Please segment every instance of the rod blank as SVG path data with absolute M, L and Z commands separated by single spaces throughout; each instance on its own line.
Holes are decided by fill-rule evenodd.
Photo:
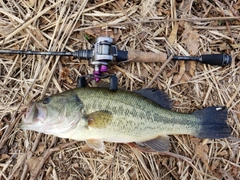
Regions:
M 165 53 L 160 53 L 142 52 L 128 51 L 124 51 L 118 50 L 118 56 L 116 57 L 116 61 L 119 62 L 127 61 L 138 62 L 165 62 L 167 58 L 167 54 Z M 47 52 L 43 51 L 35 51 L 13 50 L 0 50 L 0 54 L 11 54 L 32 55 L 44 55 L 65 56 L 73 56 L 82 59 L 88 60 L 92 59 L 93 55 L 93 50 L 80 50 L 73 52 L 57 52 L 51 51 Z M 205 54 L 207 55 L 202 55 L 197 57 L 185 56 L 173 56 L 172 60 L 197 61 L 206 64 L 223 66 L 230 64 L 231 64 L 232 59 L 230 55 L 224 54 Z

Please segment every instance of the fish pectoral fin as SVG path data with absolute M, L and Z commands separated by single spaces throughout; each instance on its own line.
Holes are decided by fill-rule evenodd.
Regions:
M 101 152 L 104 153 L 105 149 L 104 142 L 100 139 L 89 139 L 87 140 L 86 141 L 87 145 L 91 148 L 93 148 L 93 149 Z
M 91 113 L 87 115 L 86 114 L 86 118 L 88 121 L 88 126 L 94 128 L 104 128 L 112 121 L 113 117 L 112 113 L 108 111 L 97 111 L 92 113 Z
M 160 151 L 160 152 L 164 151 L 168 151 L 170 146 L 169 136 L 159 136 L 156 138 L 148 141 L 142 142 L 140 142 L 140 144 L 148 147 L 156 151 Z

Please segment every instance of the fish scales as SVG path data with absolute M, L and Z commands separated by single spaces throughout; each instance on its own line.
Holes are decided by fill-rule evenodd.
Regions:
M 187 114 L 175 112 L 170 110 L 170 102 L 166 95 L 160 91 L 151 89 L 145 89 L 134 92 L 120 90 L 114 91 L 104 88 L 78 88 L 58 94 L 30 104 L 21 126 L 22 129 L 33 130 L 47 134 L 51 134 L 60 137 L 73 139 L 81 141 L 86 141 L 87 145 L 99 151 L 104 151 L 104 141 L 111 142 L 129 143 L 134 142 L 140 142 L 144 145 L 156 151 L 164 151 L 169 149 L 169 139 L 166 135 L 181 134 L 187 134 L 202 138 L 224 138 L 229 136 L 231 132 L 226 122 L 227 116 L 227 108 L 219 106 L 210 107 Z
M 168 110 L 160 108 L 158 105 L 143 97 L 137 94 L 133 94 L 128 92 L 121 93 L 117 92 L 113 92 L 106 89 L 100 89 L 90 88 L 87 92 L 83 87 L 74 91 L 78 94 L 78 96 L 83 102 L 83 103 L 86 108 L 86 114 L 91 113 L 97 111 L 104 110 L 109 111 L 115 115 L 111 123 L 107 126 L 107 130 L 99 131 L 99 135 L 109 131 L 112 137 L 115 135 L 119 137 L 119 133 L 124 136 L 132 136 L 136 141 L 136 138 L 141 139 L 147 140 L 152 138 L 154 132 L 156 137 L 162 134 L 170 134 L 174 132 L 180 134 L 190 133 L 194 133 L 196 131 L 189 132 L 190 127 L 194 127 L 194 129 L 198 129 L 197 118 L 190 116 L 185 118 L 186 114 L 178 113 Z M 96 108 L 90 108 L 95 104 Z M 103 138 L 107 141 L 107 139 Z

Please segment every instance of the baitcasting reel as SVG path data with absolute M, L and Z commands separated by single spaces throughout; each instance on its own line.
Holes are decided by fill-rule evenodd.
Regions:
M 74 52 L 76 53 L 75 57 L 83 57 L 83 59 L 85 59 L 89 60 L 89 64 L 93 66 L 94 66 L 94 70 L 92 74 L 85 76 L 80 76 L 78 79 L 78 87 L 85 87 L 87 83 L 86 82 L 86 77 L 89 78 L 94 78 L 96 82 L 97 81 L 101 80 L 99 79 L 110 77 L 110 90 L 117 90 L 118 80 L 115 74 L 109 74 L 105 75 L 104 73 L 108 72 L 108 64 L 115 62 L 118 55 L 118 51 L 116 46 L 114 43 L 112 38 L 108 37 L 99 37 L 96 39 L 96 43 L 92 46 L 92 50 L 81 50 Z

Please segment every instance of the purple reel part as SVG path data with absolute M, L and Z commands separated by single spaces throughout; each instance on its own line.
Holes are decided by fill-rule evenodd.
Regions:
M 100 68 L 100 73 L 103 73 L 108 71 L 108 67 L 105 65 L 101 65 Z
M 94 78 L 97 83 L 100 79 L 100 75 L 103 73 L 108 71 L 108 67 L 105 65 L 100 65 L 100 68 L 95 68 L 94 72 L 93 75 L 94 73 Z

